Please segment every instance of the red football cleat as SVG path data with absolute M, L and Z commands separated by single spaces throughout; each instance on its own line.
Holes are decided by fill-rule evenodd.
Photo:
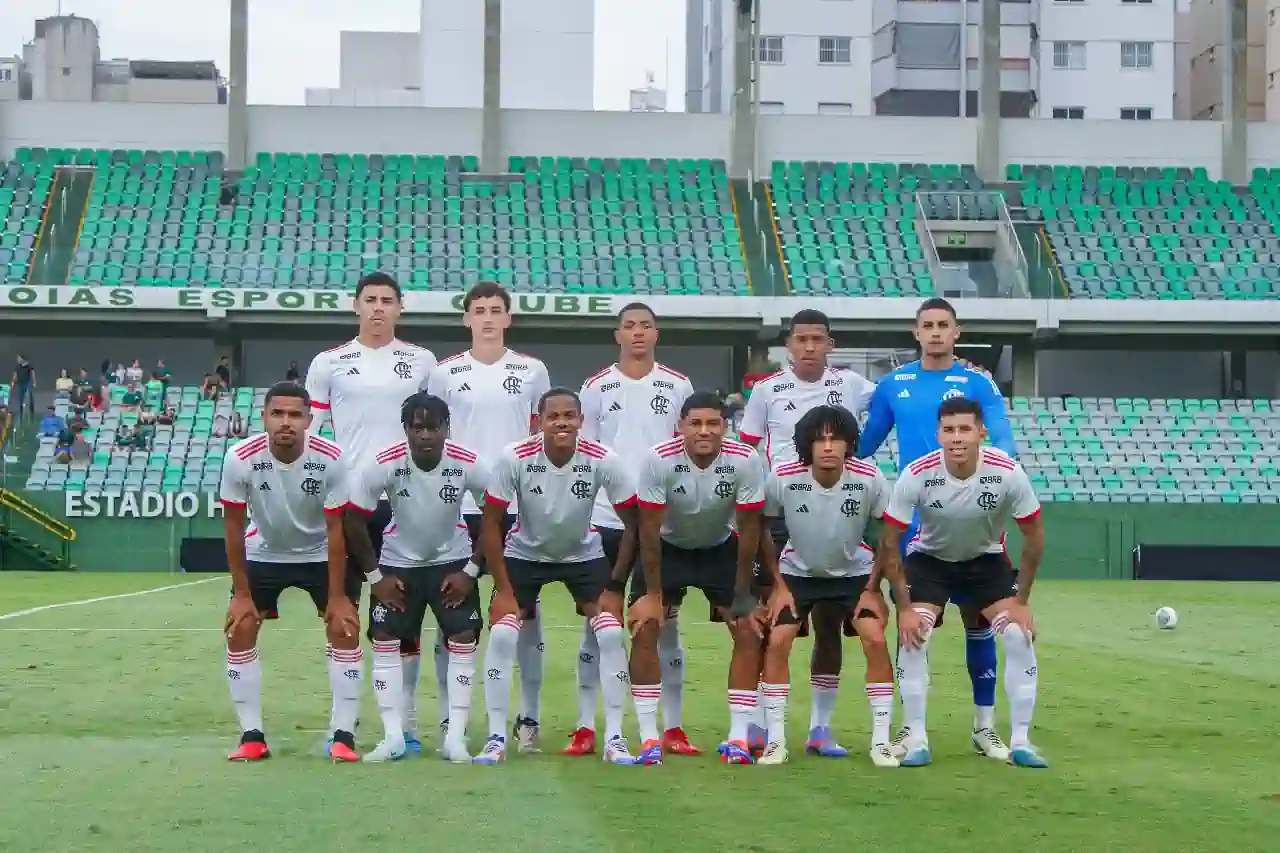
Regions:
M 330 757 L 335 762 L 358 762 L 360 758 L 357 752 L 351 747 L 339 741 L 334 741 L 330 747 Z
M 572 732 L 570 743 L 561 751 L 561 755 L 572 756 L 581 756 L 596 753 L 596 735 L 593 729 L 582 727 Z
M 690 742 L 686 733 L 680 726 L 665 731 L 663 737 L 663 751 L 678 755 L 696 756 L 701 754 L 701 750 Z
M 258 761 L 267 759 L 271 757 L 271 753 L 265 741 L 254 740 L 240 743 L 235 750 L 228 755 L 228 761 Z

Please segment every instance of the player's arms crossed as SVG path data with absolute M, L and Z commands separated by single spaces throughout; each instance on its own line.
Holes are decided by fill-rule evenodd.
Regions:
M 1006 402 L 994 380 L 986 373 L 978 369 L 968 369 L 974 376 L 977 399 L 983 409 L 983 418 L 991 444 L 1016 459 L 1017 448 L 1008 417 Z
M 247 473 L 235 453 L 229 453 L 226 457 L 221 475 L 220 500 L 224 508 L 225 549 L 229 570 L 232 576 L 234 595 L 249 597 L 250 591 L 247 573 L 247 557 L 245 537 L 247 526 L 247 511 L 249 488 Z
M 1011 487 L 1011 512 L 1023 537 L 1023 542 L 1017 579 L 1018 589 L 1017 596 L 1019 603 L 1028 604 L 1036 576 L 1043 557 L 1045 542 L 1045 534 L 1041 507 L 1029 478 L 1021 465 L 1015 465 Z
M 875 387 L 869 399 L 867 409 L 868 413 L 866 421 L 862 429 L 857 454 L 861 458 L 869 458 L 875 454 L 894 428 L 895 422 L 890 389 L 887 382 L 883 381 Z

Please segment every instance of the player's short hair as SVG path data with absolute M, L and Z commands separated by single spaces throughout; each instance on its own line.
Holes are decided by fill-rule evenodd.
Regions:
M 695 391 L 683 403 L 680 410 L 680 417 L 684 420 L 694 409 L 712 409 L 724 416 L 726 407 L 723 398 L 715 392 L 709 391 Z
M 401 409 L 401 425 L 408 428 L 421 416 L 426 428 L 436 430 L 450 425 L 450 411 L 447 404 L 444 400 L 425 391 L 418 391 L 404 400 Z
M 537 410 L 539 415 L 542 415 L 545 411 L 547 401 L 552 398 L 562 396 L 572 398 L 579 411 L 581 411 L 581 400 L 579 394 L 570 388 L 557 386 L 559 387 L 553 387 L 543 393 L 539 399 Z
M 627 304 L 619 311 L 617 317 L 620 324 L 624 315 L 632 311 L 644 311 L 649 314 L 655 325 L 657 324 L 656 312 L 646 303 L 638 301 L 634 301 Z
M 915 316 L 917 320 L 924 312 L 932 310 L 943 310 L 947 312 L 952 316 L 953 320 L 958 320 L 958 316 L 954 307 L 947 299 L 940 297 L 931 297 L 923 302 L 918 309 Z
M 822 311 L 815 309 L 803 309 L 795 314 L 792 318 L 789 325 L 789 333 L 793 333 L 796 327 L 802 325 L 818 325 L 830 332 L 830 321 L 827 315 Z
M 311 403 L 310 395 L 301 384 L 287 380 L 275 383 L 267 390 L 264 400 L 264 408 L 269 407 L 273 400 L 277 398 L 296 398 L 301 400 L 304 407 L 309 408 Z
M 813 464 L 813 444 L 826 434 L 846 442 L 846 458 L 851 458 L 856 452 L 860 437 L 860 429 L 856 418 L 849 410 L 842 407 L 825 405 L 813 408 L 800 418 L 794 429 L 793 440 L 799 460 L 806 466 Z
M 355 295 L 358 300 L 366 288 L 376 286 L 390 287 L 395 293 L 397 300 L 402 301 L 403 293 L 401 288 L 394 278 L 385 272 L 375 271 L 362 276 L 358 281 Z
M 973 416 L 978 424 L 984 424 L 984 417 L 981 405 L 978 401 L 965 397 L 953 397 L 948 399 L 944 399 L 938 408 L 938 416 L 939 420 L 946 416 L 969 414 Z
M 480 281 L 471 288 L 464 297 L 463 304 L 463 312 L 468 311 L 472 303 L 477 299 L 492 298 L 500 298 L 506 311 L 510 313 L 512 302 L 510 294 L 501 284 L 491 281 Z

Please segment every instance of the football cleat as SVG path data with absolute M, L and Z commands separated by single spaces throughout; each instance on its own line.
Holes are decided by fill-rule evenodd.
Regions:
M 896 768 L 900 766 L 900 760 L 893 752 L 889 744 L 878 744 L 871 747 L 869 755 L 874 766 L 881 768 Z
M 789 755 L 787 748 L 782 744 L 775 742 L 771 742 L 767 746 L 764 752 L 755 762 L 758 765 L 772 766 L 784 764 L 788 761 Z
M 977 751 L 989 758 L 1000 761 L 1010 761 L 1010 750 L 993 728 L 983 728 L 973 730 L 971 736 L 971 742 Z
M 635 763 L 647 766 L 654 766 L 662 764 L 663 754 L 663 746 L 661 741 L 657 739 L 643 741 L 640 752 L 636 759 Z
M 1016 767 L 1021 767 L 1043 769 L 1049 766 L 1047 761 L 1034 746 L 1029 744 L 1012 749 L 1009 756 L 1009 763 Z
M 810 730 L 805 747 L 806 754 L 832 758 L 842 758 L 848 756 L 848 750 L 836 742 L 828 727 L 815 727 Z
M 561 755 L 572 756 L 580 756 L 596 753 L 596 735 L 593 729 L 581 727 L 572 733 L 569 744 L 561 750 Z
M 237 748 L 228 755 L 228 761 L 258 761 L 270 758 L 271 754 L 262 732 L 254 730 L 243 733 Z
M 422 750 L 422 743 L 416 732 L 407 731 L 403 733 L 403 737 L 407 754 L 421 754 Z
M 754 763 L 754 759 L 746 742 L 734 740 L 722 743 L 718 749 L 722 763 L 734 765 L 749 765 Z
M 932 763 L 931 750 L 927 740 L 920 739 L 913 741 L 909 741 L 904 744 L 906 751 L 904 756 L 900 760 L 900 767 L 914 767 L 925 766 Z
M 678 755 L 696 756 L 701 754 L 701 750 L 690 742 L 686 733 L 680 726 L 665 730 L 663 737 L 663 751 Z
M 371 751 L 363 756 L 363 762 L 378 763 L 389 761 L 396 761 L 402 759 L 407 755 L 406 742 L 402 740 L 394 742 L 388 739 L 384 739 Z
M 767 730 L 763 727 L 753 723 L 748 726 L 747 744 L 753 756 L 757 757 L 763 753 L 767 746 Z
M 442 746 L 440 750 L 441 757 L 445 760 L 454 763 L 470 763 L 473 759 L 468 752 L 465 744 L 451 741 L 446 741 Z
M 518 752 L 525 754 L 536 754 L 541 752 L 538 739 L 539 727 L 537 721 L 527 718 L 517 718 L 513 730 L 513 737 L 516 743 Z
M 490 735 L 481 753 L 472 758 L 472 763 L 484 765 L 495 765 L 505 760 L 505 738 L 500 735 Z
M 607 763 L 619 765 L 632 765 L 636 764 L 636 758 L 630 754 L 628 744 L 625 738 L 620 736 L 616 736 L 608 741 L 602 754 L 602 760 Z
M 903 726 L 890 743 L 890 750 L 900 759 L 906 755 L 906 745 L 908 741 L 912 739 L 912 729 L 908 726 Z

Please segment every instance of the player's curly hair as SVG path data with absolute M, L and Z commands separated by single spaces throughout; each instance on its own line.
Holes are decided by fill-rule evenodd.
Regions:
M 425 427 L 433 430 L 448 426 L 450 422 L 450 412 L 447 404 L 444 400 L 425 391 L 419 391 L 404 400 L 401 409 L 401 424 L 407 428 L 420 420 Z
M 813 465 L 813 446 L 821 438 L 828 435 L 846 442 L 846 458 L 852 458 L 856 452 L 860 436 L 860 430 L 856 418 L 849 410 L 842 407 L 825 405 L 813 408 L 799 419 L 795 427 L 793 438 L 799 460 L 806 466 Z

